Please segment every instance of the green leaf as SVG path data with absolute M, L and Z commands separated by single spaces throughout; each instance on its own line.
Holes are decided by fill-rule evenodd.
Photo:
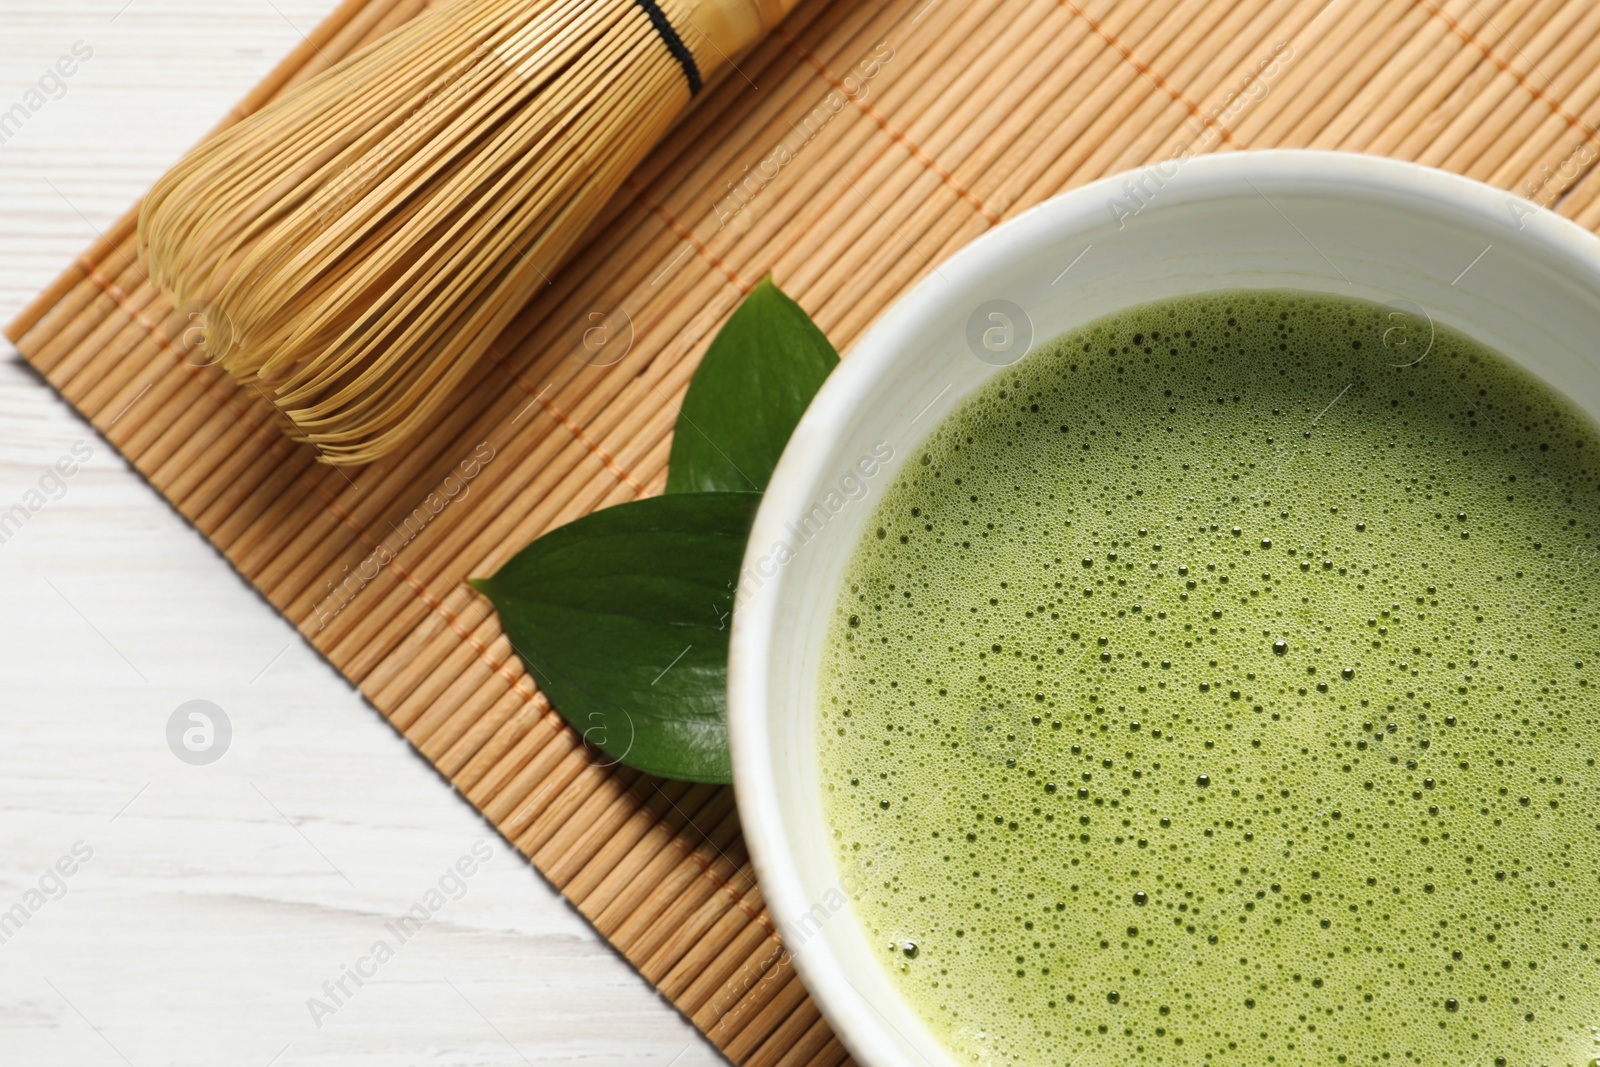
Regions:
M 732 781 L 726 724 L 726 674 L 731 610 L 744 548 L 761 496 L 756 493 L 685 493 L 641 500 L 595 512 L 546 534 L 518 553 L 493 577 L 472 584 L 492 599 L 515 650 L 566 721 L 590 742 L 617 760 L 658 776 L 719 784 Z
M 665 495 L 599 511 L 549 533 L 524 549 L 493 577 L 472 582 L 493 601 L 514 648 L 559 712 L 586 740 L 627 765 L 664 777 L 722 783 L 732 780 L 726 726 L 727 631 L 745 543 L 764 488 L 797 422 L 839 358 L 831 344 L 800 307 L 764 278 L 724 325 L 691 382 L 675 430 Z
M 806 407 L 839 359 L 835 349 L 804 311 L 767 278 L 760 282 L 728 320 L 708 350 L 690 384 L 676 424 L 665 492 L 764 491 L 781 453 Z

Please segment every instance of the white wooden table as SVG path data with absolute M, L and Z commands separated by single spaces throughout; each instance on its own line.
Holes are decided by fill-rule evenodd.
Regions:
M 682 1067 L 723 1062 L 714 1050 L 559 898 L 224 561 L 8 348 L 0 342 L 0 513 L 36 487 L 53 498 L 0 547 L 0 1065 L 493 1065 L 590 1063 Z M 0 131 L 0 319 L 8 320 L 313 26 L 332 0 L 0 0 L 0 112 L 31 100 L 26 119 Z M 231 722 L 232 743 L 216 763 L 191 766 L 168 749 L 167 722 L 180 703 L 211 700 Z M 435 898 L 428 891 L 482 840 L 493 856 Z M 59 490 L 47 472 L 80 441 L 93 455 Z M 402 943 L 388 924 L 419 904 L 429 920 Z M 93 53 L 57 84 L 47 74 L 76 45 Z M 381 940 L 394 954 L 380 963 L 370 955 Z

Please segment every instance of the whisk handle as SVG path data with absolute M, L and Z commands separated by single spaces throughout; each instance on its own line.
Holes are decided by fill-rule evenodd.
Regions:
M 796 6 L 799 0 L 682 0 L 681 5 L 687 24 L 679 27 L 680 32 L 688 34 L 702 34 L 715 45 L 715 50 L 725 56 L 730 57 L 758 42 Z

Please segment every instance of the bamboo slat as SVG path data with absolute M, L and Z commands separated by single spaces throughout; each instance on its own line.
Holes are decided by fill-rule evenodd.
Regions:
M 662 782 L 610 764 L 566 727 L 517 659 L 488 605 L 464 581 L 491 572 L 535 535 L 596 508 L 661 491 L 676 410 L 701 353 L 743 293 L 770 271 L 842 349 L 943 255 L 1044 198 L 1123 168 L 1190 152 L 1307 145 L 1388 154 L 1470 174 L 1600 228 L 1600 9 L 1579 0 L 896 0 L 871 5 L 808 0 L 778 31 L 722 74 L 607 208 L 568 267 L 517 316 L 437 421 L 405 451 L 366 468 L 333 471 L 281 434 L 274 409 L 186 351 L 180 319 L 135 263 L 130 211 L 11 324 L 9 334 L 33 365 L 163 492 L 594 925 L 735 1062 L 760 1067 L 833 1067 L 849 1059 L 793 974 L 749 865 L 729 790 Z M 423 0 L 348 0 L 221 123 L 225 126 L 427 7 Z M 479 456 L 469 488 L 419 528 L 374 575 L 369 560 L 453 469 Z M 634 323 L 627 353 L 607 367 L 575 358 L 591 316 L 620 310 Z M 783 143 L 795 156 L 734 212 L 728 191 Z M 360 590 L 342 601 L 327 595 L 353 573 Z

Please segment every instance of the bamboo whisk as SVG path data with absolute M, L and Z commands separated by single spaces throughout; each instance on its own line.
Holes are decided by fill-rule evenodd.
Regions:
M 712 70 L 758 40 L 797 0 L 457 0 L 411 22 L 195 149 L 156 184 L 140 215 L 138 244 L 154 281 L 180 306 L 203 307 L 206 353 L 242 383 L 258 385 L 328 464 L 361 464 L 387 454 L 420 428 L 527 300 L 545 283 L 621 182 L 670 126 Z

